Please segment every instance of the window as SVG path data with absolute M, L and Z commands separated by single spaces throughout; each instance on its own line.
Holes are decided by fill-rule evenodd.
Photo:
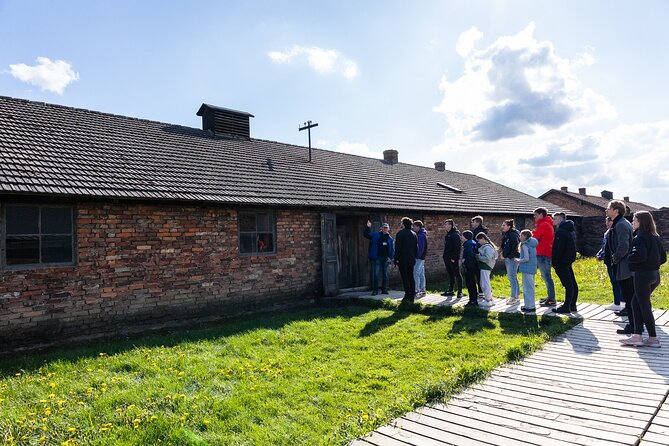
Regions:
M 260 254 L 267 253 L 271 254 L 276 252 L 275 241 L 275 222 L 273 212 L 268 211 L 264 212 L 240 211 L 238 219 L 239 229 L 239 248 L 241 254 Z
M 9 266 L 51 264 L 72 264 L 74 260 L 73 250 L 73 207 L 53 206 L 6 205 L 5 210 L 4 226 L 5 248 L 4 265 Z

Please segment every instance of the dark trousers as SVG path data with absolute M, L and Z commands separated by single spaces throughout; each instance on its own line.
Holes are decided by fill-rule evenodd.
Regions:
M 619 280 L 620 288 L 621 288 L 622 298 L 625 303 L 628 316 L 628 326 L 633 329 L 635 327 L 633 306 L 634 294 L 634 281 L 632 276 L 628 278 L 623 280 Z
M 449 283 L 447 291 L 451 292 L 454 291 L 454 285 L 456 288 L 459 295 L 462 291 L 462 277 L 460 273 L 460 270 L 457 259 L 454 263 L 453 261 L 446 259 L 444 259 L 446 269 L 449 279 Z
M 409 300 L 413 300 L 415 296 L 415 281 L 413 271 L 414 273 L 414 263 L 404 262 L 399 262 L 399 269 L 402 280 L 404 291 L 405 293 L 404 298 Z
M 555 264 L 554 262 L 553 267 L 565 290 L 565 294 L 564 307 L 569 308 L 575 306 L 578 298 L 578 287 L 573 270 L 572 264 Z
M 654 271 L 638 271 L 634 273 L 633 284 L 634 282 L 634 298 L 632 304 L 632 310 L 634 314 L 634 333 L 640 335 L 643 331 L 644 324 L 650 337 L 656 337 L 655 320 L 652 312 L 651 295 L 654 290 L 660 283 L 660 275 L 658 270 Z
M 477 268 L 464 268 L 465 280 L 468 292 L 469 298 L 469 302 L 473 303 L 477 303 L 477 294 L 478 296 L 477 288 L 477 284 L 476 279 L 480 276 L 479 272 Z

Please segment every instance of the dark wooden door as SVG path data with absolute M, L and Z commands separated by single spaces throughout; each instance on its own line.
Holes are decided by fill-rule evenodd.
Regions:
M 321 216 L 321 232 L 322 254 L 322 268 L 324 295 L 329 296 L 336 295 L 339 289 L 338 280 L 337 242 L 336 219 L 335 214 L 323 213 Z

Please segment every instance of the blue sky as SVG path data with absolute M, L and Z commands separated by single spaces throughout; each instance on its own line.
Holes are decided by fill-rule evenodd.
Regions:
M 590 195 L 605 190 L 656 206 L 669 206 L 669 88 L 665 88 L 669 73 L 669 2 L 663 1 L 363 1 L 302 2 L 294 1 L 64 1 L 0 0 L 0 94 L 195 127 L 202 125 L 196 111 L 203 102 L 253 113 L 252 137 L 306 145 L 308 136 L 297 127 L 307 119 L 320 123 L 311 136 L 315 147 L 377 157 L 387 148 L 398 149 L 400 161 L 432 167 L 435 161 L 446 161 L 447 169 L 476 174 L 537 196 L 553 187 L 586 188 Z

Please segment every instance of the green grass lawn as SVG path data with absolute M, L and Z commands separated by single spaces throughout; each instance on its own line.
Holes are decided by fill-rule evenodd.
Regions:
M 329 305 L 252 317 L 194 331 L 108 343 L 23 357 L 0 363 L 0 441 L 7 444 L 92 445 L 220 445 L 291 445 L 344 444 L 400 414 L 429 401 L 446 398 L 457 390 L 480 379 L 502 362 L 518 359 L 577 322 L 555 317 L 540 318 L 443 307 L 400 309 L 388 302 Z
M 583 303 L 594 303 L 608 305 L 613 303 L 613 295 L 605 264 L 598 261 L 593 257 L 579 257 L 573 266 L 579 289 L 578 302 Z M 661 284 L 654 292 L 652 296 L 653 309 L 669 309 L 669 261 L 661 267 Z M 494 272 L 491 278 L 491 284 L 494 296 L 509 297 L 510 287 L 504 268 L 500 268 Z M 546 288 L 539 273 L 535 279 L 537 300 L 546 297 Z M 556 288 L 556 296 L 559 302 L 564 299 L 564 289 L 553 270 L 553 277 Z M 441 292 L 445 290 L 446 282 L 442 281 L 434 284 L 428 284 L 428 288 L 434 292 Z M 521 277 L 519 273 L 519 282 Z

